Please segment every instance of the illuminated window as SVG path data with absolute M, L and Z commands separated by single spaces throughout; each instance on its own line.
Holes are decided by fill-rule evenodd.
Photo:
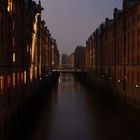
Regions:
M 15 73 L 13 73 L 13 87 L 15 87 L 16 83 Z
M 14 63 L 16 58 L 14 57 L 16 57 L 14 52 L 13 55 L 13 61 Z
M 26 85 L 26 79 L 27 81 L 26 76 L 26 71 L 24 71 L 24 82 Z
M 33 74 L 32 69 L 34 68 L 31 68 L 30 73 L 30 79 L 32 82 L 33 78 Z
M 8 12 L 12 13 L 12 8 L 13 4 L 12 0 L 8 0 L 8 7 L 7 8 Z
M 29 46 L 29 45 L 27 43 L 27 53 L 29 53 L 29 49 L 30 51 Z
M 4 87 L 4 76 L 2 75 L 0 75 L 0 89 L 1 95 L 3 93 Z

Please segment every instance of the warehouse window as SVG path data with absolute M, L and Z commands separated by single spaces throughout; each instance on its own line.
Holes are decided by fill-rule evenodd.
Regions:
M 4 76 L 2 75 L 0 75 L 0 94 L 2 94 L 4 89 Z
M 16 57 L 14 52 L 13 54 L 13 62 L 17 61 L 16 60 Z
M 12 0 L 8 0 L 8 7 L 7 8 L 8 12 L 12 13 L 12 8 L 13 4 Z

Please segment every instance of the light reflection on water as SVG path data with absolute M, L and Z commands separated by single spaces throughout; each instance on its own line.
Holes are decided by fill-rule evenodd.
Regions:
M 49 105 L 50 112 L 46 114 L 46 118 L 48 118 L 49 122 L 49 129 L 47 126 L 49 133 L 47 133 L 47 139 L 50 140 L 93 140 L 93 137 L 91 137 L 90 125 L 89 118 L 87 110 L 85 89 L 81 86 L 80 87 L 80 83 L 75 81 L 75 79 L 73 75 L 69 73 L 62 73 L 59 78 L 59 82 L 57 86 L 52 92 L 50 100 L 51 106 Z

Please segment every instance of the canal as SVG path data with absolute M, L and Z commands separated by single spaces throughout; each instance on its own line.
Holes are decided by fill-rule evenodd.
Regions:
M 22 125 L 15 133 L 14 140 L 73 140 L 140 140 L 140 133 L 139 135 L 140 130 L 138 126 L 133 125 L 133 123 L 124 115 L 111 103 L 104 99 L 99 95 L 91 88 L 84 86 L 81 82 L 77 80 L 73 74 L 69 73 L 61 73 L 57 83 L 49 93 L 44 90 L 47 95 L 45 100 L 44 98 L 42 105 L 37 109 L 37 113 L 30 118 L 32 118 Z

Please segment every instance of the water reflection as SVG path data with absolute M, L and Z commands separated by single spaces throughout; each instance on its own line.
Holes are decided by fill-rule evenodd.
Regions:
M 85 140 L 92 140 L 92 138 L 90 132 L 89 127 L 88 127 L 90 123 L 88 120 L 86 104 L 86 100 L 84 90 L 84 88 L 80 87 L 79 83 L 75 81 L 74 77 L 72 74 L 68 73 L 62 73 L 60 77 L 60 81 L 61 81 L 58 85 L 57 90 L 56 90 L 52 92 L 51 102 L 52 106 L 51 107 L 51 111 L 49 115 L 49 132 L 47 138 L 49 140 L 78 140 L 76 139 Z
M 101 99 L 95 91 L 86 88 L 82 86 L 80 82 L 75 79 L 73 74 L 68 73 L 64 73 L 60 75 L 58 84 L 54 87 L 50 94 L 48 94 L 46 101 L 43 107 L 41 107 L 41 112 L 37 114 L 30 128 L 28 122 L 28 126 L 23 133 L 18 139 L 29 140 L 139 140 L 140 136 L 138 128 L 133 125 L 116 109 L 109 103 L 103 99 Z

